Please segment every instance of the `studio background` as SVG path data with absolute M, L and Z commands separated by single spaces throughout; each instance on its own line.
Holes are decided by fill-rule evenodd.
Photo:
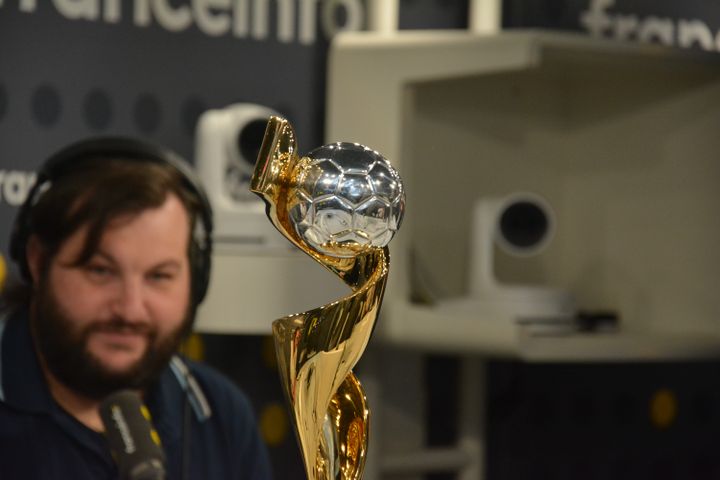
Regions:
M 32 171 L 53 151 L 75 140 L 95 134 L 123 134 L 147 138 L 168 145 L 194 163 L 195 125 L 202 112 L 240 102 L 256 103 L 278 110 L 294 124 L 303 150 L 323 144 L 326 56 L 333 33 L 367 28 L 367 6 L 364 1 L 296 0 L 292 28 L 278 29 L 279 1 L 247 1 L 248 13 L 265 7 L 265 15 L 253 16 L 240 10 L 241 1 L 226 9 L 207 9 L 205 21 L 191 7 L 191 0 L 117 2 L 97 0 L 0 0 L 0 249 L 6 259 L 7 240 L 15 213 L 34 178 Z M 720 431 L 718 361 L 710 358 L 688 363 L 528 364 L 497 359 L 489 362 L 487 380 L 487 478 L 493 480 L 538 479 L 720 479 L 720 461 L 715 451 Z M 661 27 L 648 41 L 698 50 L 717 50 L 720 43 L 684 45 L 677 34 L 679 24 L 691 20 L 702 21 L 715 36 L 720 24 L 720 4 L 705 1 L 597 0 L 505 0 L 503 24 L 507 28 L 550 28 L 618 38 L 613 28 L 601 29 L 588 15 L 601 4 L 612 18 L 663 19 Z M 232 377 L 251 397 L 272 456 L 276 478 L 302 478 L 299 453 L 289 425 L 268 339 L 260 336 L 203 335 L 198 349 L 207 361 Z M 411 353 L 421 358 L 425 439 L 427 445 L 452 444 L 457 438 L 458 356 Z M 401 0 L 399 26 L 403 29 L 467 28 L 468 1 Z M 659 402 L 669 406 L 670 422 L 660 422 L 654 409 Z M 332 23 L 323 18 L 323 8 L 332 13 Z M 451 472 L 427 478 L 456 478 Z M 637 40 L 639 30 L 626 39 Z

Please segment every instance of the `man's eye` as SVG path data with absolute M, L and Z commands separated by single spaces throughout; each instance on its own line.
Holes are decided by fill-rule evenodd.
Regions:
M 154 281 L 163 281 L 170 280 L 175 277 L 174 276 L 174 275 L 168 272 L 164 272 L 160 271 L 162 272 L 153 272 L 149 274 L 149 278 Z
M 109 277 L 112 273 L 111 268 L 101 265 L 96 265 L 90 264 L 85 267 L 86 272 L 95 277 L 101 278 L 104 277 Z

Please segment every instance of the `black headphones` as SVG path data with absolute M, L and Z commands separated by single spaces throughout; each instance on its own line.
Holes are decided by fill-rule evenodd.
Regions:
M 200 203 L 200 217 L 201 229 L 195 228 L 193 233 L 190 260 L 193 309 L 197 307 L 205 297 L 208 288 L 211 265 L 213 219 L 212 209 L 206 194 L 195 174 L 186 162 L 178 155 L 170 150 L 151 143 L 128 137 L 99 137 L 80 141 L 63 149 L 46 160 L 38 172 L 36 181 L 17 214 L 10 239 L 9 250 L 10 256 L 18 266 L 21 274 L 25 280 L 32 281 L 26 258 L 26 245 L 32 233 L 31 213 L 41 196 L 66 174 L 73 170 L 73 163 L 79 160 L 95 157 L 100 161 L 104 158 L 117 158 L 130 161 L 152 162 L 173 167 L 182 176 L 184 188 Z

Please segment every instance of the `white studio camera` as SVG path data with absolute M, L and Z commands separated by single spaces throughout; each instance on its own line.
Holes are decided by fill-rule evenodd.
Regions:
M 290 248 L 290 244 L 272 225 L 266 216 L 264 202 L 249 190 L 250 181 L 262 142 L 266 126 L 270 116 L 279 114 L 270 108 L 256 104 L 238 103 L 219 109 L 208 110 L 200 116 L 196 132 L 196 144 L 195 163 L 199 176 L 205 187 L 214 212 L 214 243 L 261 249 Z
M 200 117 L 196 131 L 196 151 L 195 164 L 213 208 L 214 220 L 214 244 L 211 280 L 212 287 L 198 311 L 197 332 L 269 335 L 272 320 L 291 312 L 304 311 L 347 294 L 347 287 L 297 248 L 275 229 L 265 212 L 265 203 L 248 189 L 269 117 L 278 114 L 271 109 L 260 105 L 239 103 L 224 108 L 207 111 Z
M 554 213 L 547 201 L 534 193 L 514 193 L 503 198 L 481 198 L 475 202 L 473 213 L 467 297 L 442 302 L 444 308 L 464 314 L 473 314 L 479 318 L 498 319 L 526 323 L 566 323 L 572 321 L 575 309 L 573 296 L 567 291 L 542 285 L 507 284 L 498 280 L 496 272 L 496 246 L 508 254 L 517 257 L 529 257 L 542 251 L 551 241 L 555 232 L 556 222 Z

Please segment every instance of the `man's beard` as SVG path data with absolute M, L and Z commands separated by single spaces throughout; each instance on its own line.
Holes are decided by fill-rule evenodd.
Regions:
M 54 377 L 68 388 L 90 399 L 101 400 L 112 393 L 122 389 L 144 390 L 157 380 L 189 330 L 192 318 L 189 309 L 181 325 L 164 338 L 158 338 L 157 329 L 146 325 L 137 325 L 120 318 L 91 323 L 80 330 L 59 305 L 47 281 L 41 281 L 35 296 L 35 309 L 31 316 L 31 323 L 36 346 L 47 368 Z M 109 332 L 132 332 L 145 335 L 147 339 L 146 350 L 141 358 L 132 365 L 122 371 L 112 371 L 105 367 L 100 360 L 88 351 L 88 340 L 92 333 L 100 331 Z

